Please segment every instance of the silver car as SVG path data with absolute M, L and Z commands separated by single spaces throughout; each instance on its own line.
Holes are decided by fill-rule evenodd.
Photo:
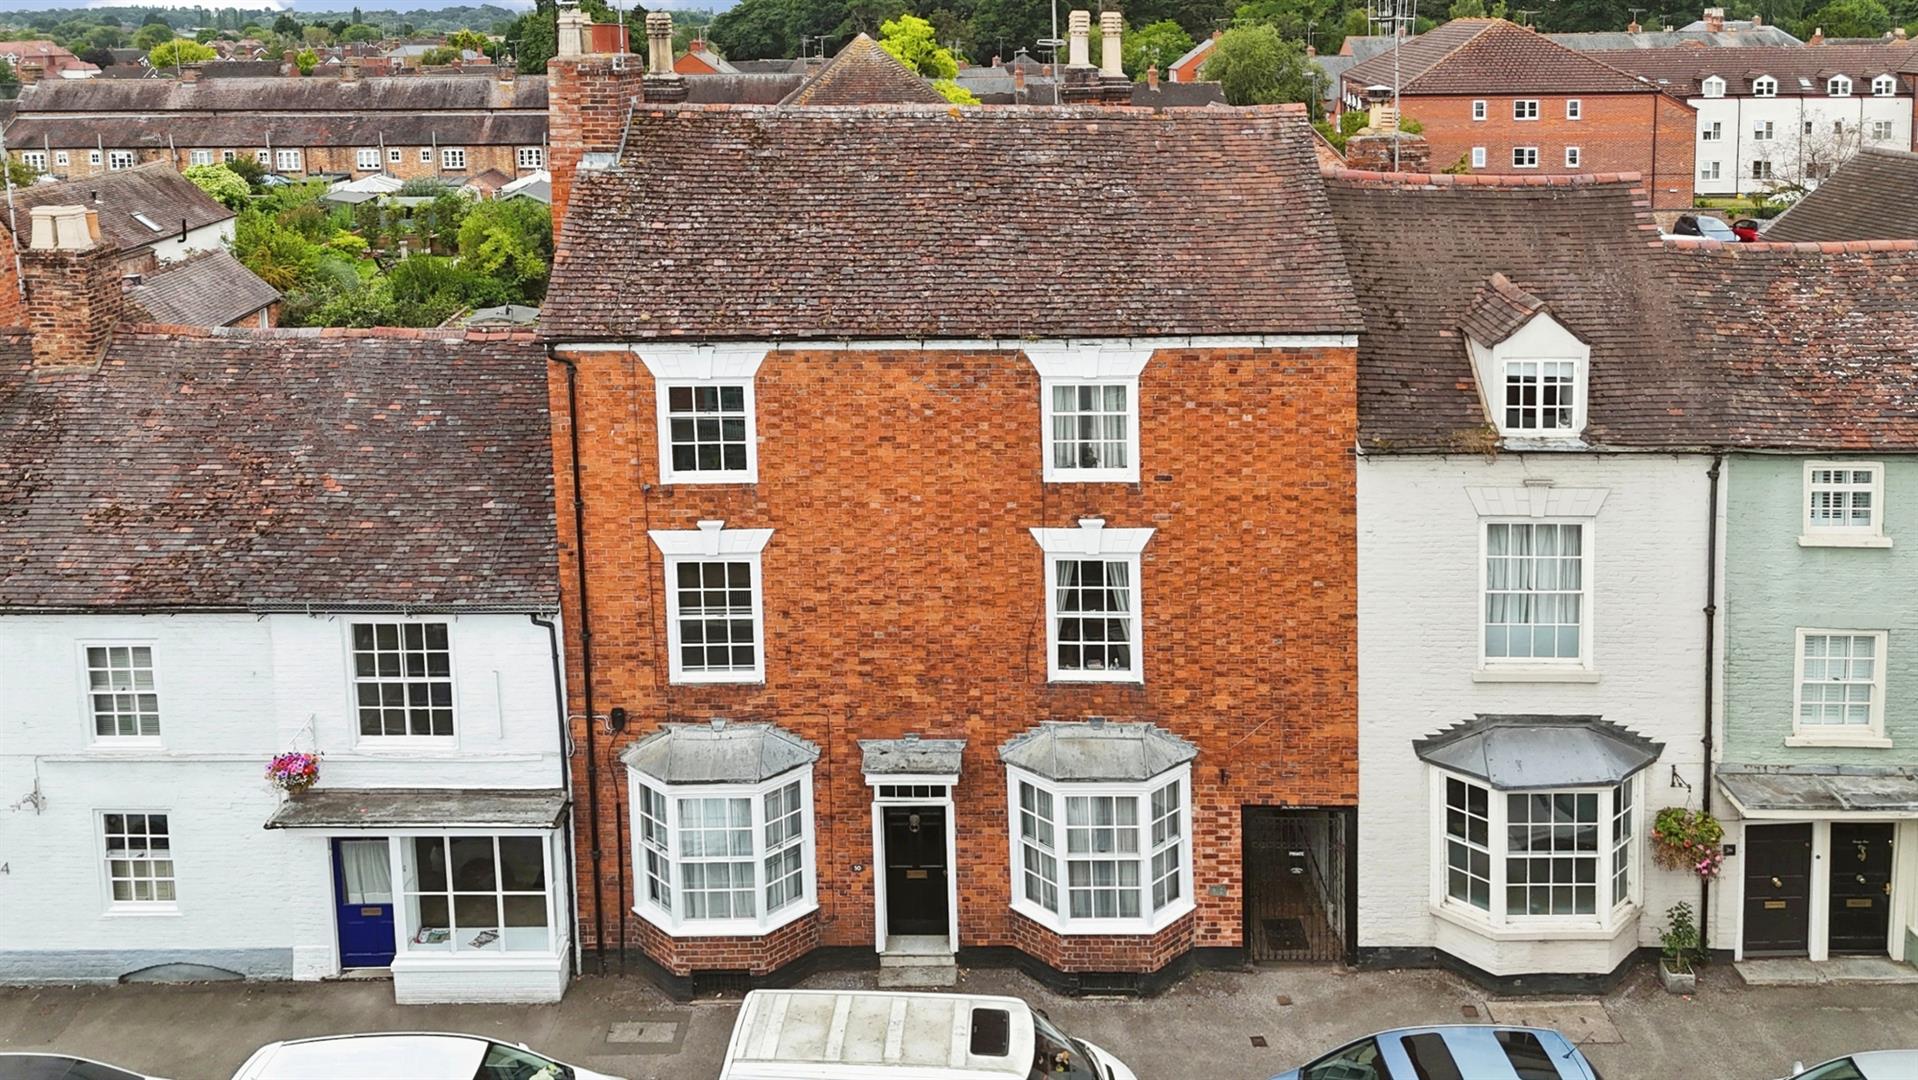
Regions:
M 1820 1064 L 1807 1069 L 1800 1063 L 1794 1065 L 1794 1072 L 1786 1080 L 1908 1080 L 1918 1076 L 1918 1050 L 1888 1050 L 1857 1053 Z

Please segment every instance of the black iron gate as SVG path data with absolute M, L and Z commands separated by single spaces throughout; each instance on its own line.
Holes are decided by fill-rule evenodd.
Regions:
M 1356 907 L 1355 809 L 1300 809 L 1248 806 L 1243 807 L 1244 922 L 1248 956 L 1254 962 L 1300 961 L 1349 963 L 1356 955 L 1356 930 L 1353 914 Z

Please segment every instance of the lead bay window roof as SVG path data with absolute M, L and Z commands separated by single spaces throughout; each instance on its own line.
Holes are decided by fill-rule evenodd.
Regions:
M 1664 746 L 1594 715 L 1525 715 L 1480 714 L 1471 720 L 1414 742 L 1415 754 L 1430 765 L 1481 780 L 1500 791 L 1513 791 L 1615 785 L 1654 763 Z
M 1144 781 L 1192 761 L 1199 753 L 1196 746 L 1149 722 L 1111 722 L 1096 720 L 1073 722 L 1047 721 L 1001 745 L 1001 761 L 1044 779 L 1063 782 Z
M 703 723 L 666 723 L 661 729 L 629 746 L 620 756 L 622 762 L 632 769 L 670 785 L 699 784 L 755 784 L 814 762 L 821 755 L 818 746 L 768 722 L 737 722 L 718 719 Z

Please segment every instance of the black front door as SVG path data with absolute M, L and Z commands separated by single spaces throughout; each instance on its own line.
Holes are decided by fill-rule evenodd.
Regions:
M 1888 946 L 1889 912 L 1893 855 L 1893 826 L 1889 823 L 1832 823 L 1831 828 L 1829 951 L 1833 953 L 1886 954 Z
M 1745 831 L 1745 876 L 1744 951 L 1746 955 L 1803 955 L 1808 949 L 1812 825 L 1808 824 L 1747 825 Z
M 944 806 L 889 806 L 884 808 L 885 859 L 888 933 L 892 935 L 946 935 L 949 930 L 947 844 Z

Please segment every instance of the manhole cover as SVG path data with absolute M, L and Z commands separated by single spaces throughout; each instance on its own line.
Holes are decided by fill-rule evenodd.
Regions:
M 1308 946 L 1303 920 L 1299 918 L 1274 918 L 1261 920 L 1268 947 L 1281 950 L 1302 949 Z
M 666 1044 L 674 1042 L 678 1034 L 679 1024 L 673 1021 L 650 1020 L 642 1021 L 616 1022 L 610 1026 L 606 1041 L 613 1044 Z
M 1559 1031 L 1575 1044 L 1591 1043 L 1616 1044 L 1624 1041 L 1614 1024 L 1603 1002 L 1596 999 L 1541 1001 L 1516 999 L 1485 1002 L 1485 1012 L 1493 1022 L 1504 1025 L 1551 1028 Z

